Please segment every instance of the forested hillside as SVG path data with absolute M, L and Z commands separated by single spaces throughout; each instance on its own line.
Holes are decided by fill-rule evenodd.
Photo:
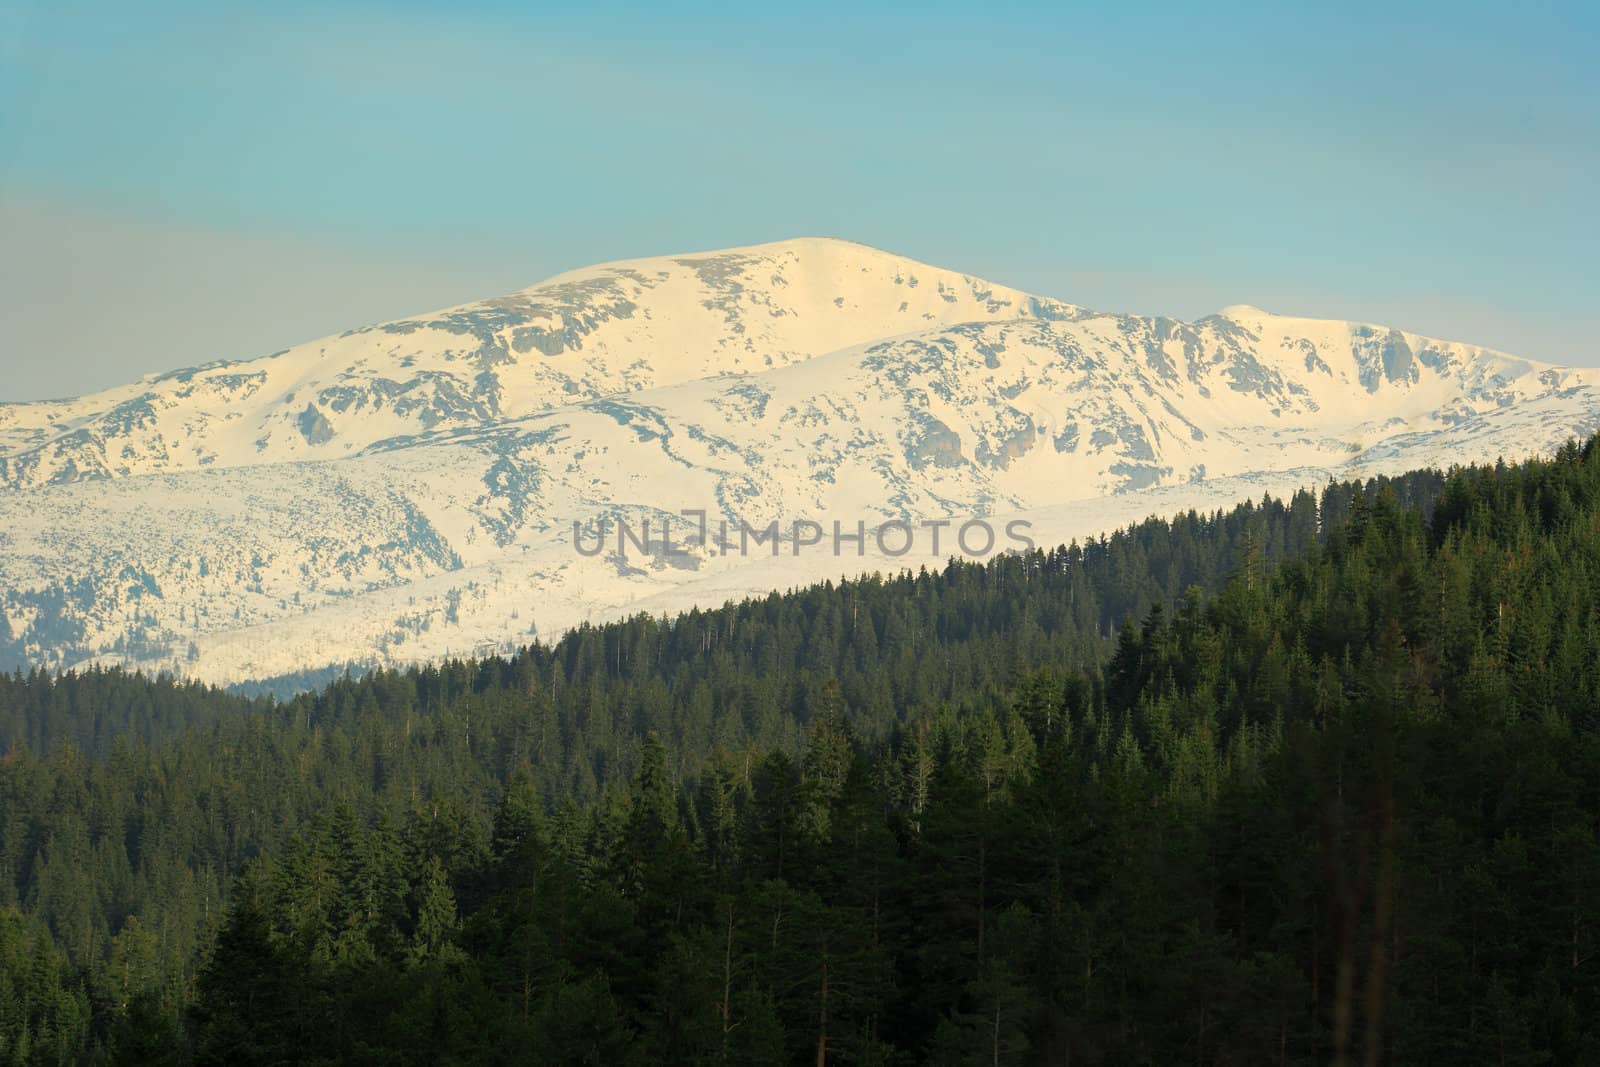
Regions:
M 1102 542 L 926 573 L 816 587 L 714 611 L 585 629 L 512 658 L 366 676 L 279 704 L 110 672 L 0 682 L 0 725 L 11 742 L 0 766 L 0 1062 L 1103 1063 L 1568 1063 L 1600 1060 L 1600 614 L 1600 438 L 1543 462 L 1408 477 L 1137 527 Z

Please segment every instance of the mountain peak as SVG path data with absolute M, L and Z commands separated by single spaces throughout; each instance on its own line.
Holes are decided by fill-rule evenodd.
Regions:
M 972 277 L 868 244 L 834 236 L 802 235 L 768 242 L 604 262 L 559 274 L 521 291 L 532 292 L 579 279 L 621 272 L 653 272 L 674 267 L 702 265 L 719 273 L 747 273 L 770 266 L 774 272 L 765 276 L 753 274 L 740 284 L 785 285 L 792 281 L 783 272 L 794 269 L 809 276 L 833 275 L 836 281 L 848 287 L 859 283 L 858 274 L 886 273 L 900 284 L 916 285 L 909 278 L 967 279 Z M 1014 290 L 974 278 L 985 288 Z
M 1222 308 L 1215 314 L 1219 317 L 1234 320 L 1262 319 L 1274 317 L 1271 313 L 1259 307 L 1248 304 L 1233 304 Z
M 564 273 L 510 294 L 348 331 L 252 360 L 206 364 L 72 400 L 25 406 L 0 404 L 0 488 L 350 456 L 381 442 L 455 429 L 473 429 L 588 400 L 725 375 L 762 372 L 867 343 L 965 323 L 1082 317 L 1082 309 L 839 238 L 800 237 L 759 245 L 610 262 Z

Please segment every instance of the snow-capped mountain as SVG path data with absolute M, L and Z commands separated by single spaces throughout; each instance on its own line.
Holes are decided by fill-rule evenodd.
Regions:
M 1528 455 L 1600 428 L 1600 372 L 1554 367 L 1385 327 L 1278 316 L 1240 305 L 1196 322 L 1096 313 L 846 242 L 814 239 L 588 268 L 497 299 L 346 333 L 250 362 L 216 364 L 65 402 L 0 406 L 0 666 L 119 661 L 229 682 L 354 661 L 396 663 L 505 647 L 588 620 L 686 607 L 862 570 L 936 563 L 951 552 L 1016 548 L 1015 539 L 955 541 L 965 520 L 981 515 L 1042 545 L 1084 537 L 1154 513 L 1215 507 L 1344 475 Z M 618 543 L 618 520 L 649 536 Z M 781 544 L 760 537 L 776 521 Z
M 135 384 L 74 400 L 0 406 L 0 486 L 27 488 L 86 479 L 346 457 L 386 439 L 444 429 L 485 426 L 569 403 L 712 376 L 761 371 L 872 340 L 965 322 L 1077 317 L 1082 310 L 840 241 L 802 240 L 716 253 L 614 263 L 561 275 L 520 292 L 419 317 L 356 329 L 247 362 L 225 362 L 153 376 Z

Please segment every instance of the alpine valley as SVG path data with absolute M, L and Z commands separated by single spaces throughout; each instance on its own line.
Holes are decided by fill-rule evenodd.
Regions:
M 572 272 L 510 295 L 327 337 L 266 357 L 178 371 L 75 400 L 0 406 L 0 668 L 118 663 L 229 684 L 349 665 L 390 665 L 504 649 L 590 621 L 700 607 L 848 573 L 938 564 L 953 551 L 954 529 L 971 516 L 1029 521 L 1028 536 L 1042 546 L 1095 535 L 1149 515 L 1212 508 L 1347 477 L 1530 455 L 1600 430 L 1600 371 L 1562 368 L 1378 325 L 1286 317 L 1239 305 L 1195 322 L 1091 311 L 841 240 L 805 239 L 717 252 L 614 263 Z M 724 550 L 699 542 L 685 511 L 705 511 L 710 528 L 778 525 L 784 542 Z M 574 523 L 650 526 L 653 552 L 619 551 L 614 528 L 598 554 L 579 552 Z M 943 544 L 872 537 L 876 523 L 946 521 Z M 789 537 L 795 520 L 816 521 L 825 538 L 801 552 Z M 832 545 L 832 523 L 865 539 Z

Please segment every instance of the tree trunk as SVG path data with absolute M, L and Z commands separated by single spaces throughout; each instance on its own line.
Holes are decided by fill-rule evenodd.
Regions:
M 986 839 L 980 832 L 978 862 L 977 911 L 977 926 L 976 949 L 977 960 L 981 967 L 984 958 L 984 939 L 987 869 Z
M 731 1031 L 731 1013 L 732 947 L 734 927 L 734 915 L 732 902 L 730 898 L 727 908 L 727 920 L 725 940 L 723 994 L 721 1008 L 723 1032 L 724 1058 L 726 1055 L 727 1034 Z
M 1371 959 L 1365 992 L 1365 1062 L 1368 1067 L 1377 1067 L 1381 1057 L 1383 1008 L 1387 958 L 1385 950 L 1389 935 L 1393 902 L 1394 837 L 1395 833 L 1392 788 L 1386 788 L 1380 801 L 1383 823 L 1380 833 L 1379 871 L 1376 879 Z
M 828 942 L 824 937 L 821 952 L 821 978 L 819 1004 L 819 1032 L 816 1059 L 816 1067 L 825 1067 L 827 1052 L 828 1030 L 828 1001 L 829 995 Z

